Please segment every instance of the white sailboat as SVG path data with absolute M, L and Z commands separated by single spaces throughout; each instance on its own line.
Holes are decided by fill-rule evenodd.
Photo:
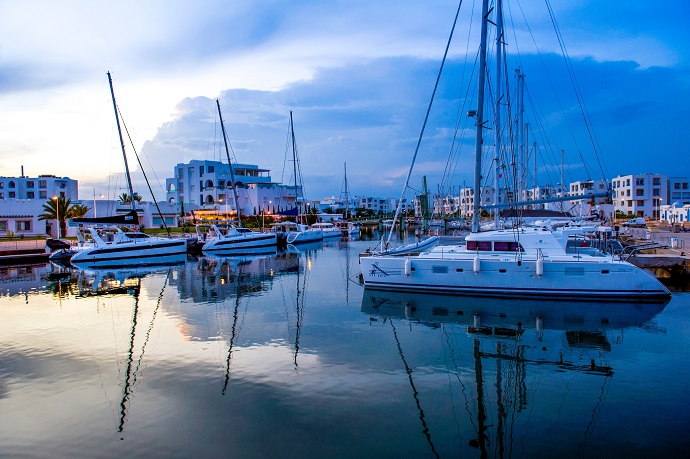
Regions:
M 277 235 L 273 232 L 254 232 L 246 228 L 242 228 L 240 210 L 232 163 L 230 158 L 226 132 L 223 122 L 219 100 L 216 100 L 219 117 L 230 173 L 237 215 L 238 226 L 231 225 L 226 232 L 222 232 L 216 225 L 213 225 L 213 229 L 216 235 L 215 239 L 203 245 L 202 250 L 206 252 L 221 250 L 225 251 L 232 250 L 243 250 L 273 246 L 277 246 Z
M 293 230 L 287 232 L 287 244 L 296 244 L 309 243 L 323 240 L 323 231 L 318 228 L 309 227 L 305 222 L 300 222 L 300 217 L 305 218 L 304 212 L 298 211 L 297 219 L 298 221 Z M 297 185 L 300 181 L 301 171 L 298 175 L 299 170 L 292 112 L 290 110 L 290 132 L 292 145 L 293 161 L 293 167 L 296 198 L 299 207 L 301 211 L 304 203 L 304 189 L 303 184 Z M 302 201 L 299 200 L 300 196 L 297 190 L 302 189 Z
M 474 209 L 472 232 L 466 238 L 466 245 L 441 246 L 415 257 L 381 256 L 362 257 L 360 261 L 364 286 L 370 289 L 396 290 L 418 292 L 437 292 L 483 296 L 518 297 L 571 298 L 577 299 L 642 300 L 668 298 L 671 294 L 654 276 L 615 256 L 591 250 L 569 253 L 550 230 L 542 228 L 523 228 L 479 232 L 479 215 L 481 211 L 481 174 L 484 119 L 484 89 L 488 11 L 488 0 L 483 0 L 482 35 L 480 53 L 477 111 L 472 113 L 476 118 Z
M 110 72 L 107 73 L 124 162 L 127 181 L 131 199 L 132 210 L 128 215 L 99 218 L 90 218 L 72 219 L 73 222 L 87 225 L 82 228 L 90 234 L 90 241 L 78 248 L 70 261 L 106 264 L 139 265 L 143 264 L 160 263 L 160 258 L 175 257 L 179 255 L 186 256 L 187 250 L 187 240 L 181 239 L 151 237 L 144 233 L 136 231 L 124 231 L 118 226 L 112 226 L 122 224 L 138 226 L 138 218 L 135 207 L 136 202 L 128 166 L 120 124 L 118 110 L 116 102 Z

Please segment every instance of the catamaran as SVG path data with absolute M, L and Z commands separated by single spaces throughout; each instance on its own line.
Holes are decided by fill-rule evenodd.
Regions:
M 466 236 L 466 245 L 438 246 L 413 258 L 374 254 L 360 259 L 363 282 L 367 289 L 397 290 L 416 292 L 437 292 L 483 296 L 514 297 L 529 297 L 624 300 L 653 300 L 670 297 L 670 292 L 653 275 L 625 261 L 618 256 L 592 250 L 566 251 L 566 245 L 548 228 L 522 227 L 506 230 L 479 231 L 479 216 L 483 208 L 481 183 L 482 151 L 484 144 L 483 131 L 488 120 L 484 117 L 484 93 L 486 70 L 486 38 L 489 19 L 488 0 L 483 0 L 482 33 L 479 58 L 477 109 L 468 114 L 476 117 L 475 170 L 472 232 Z M 496 24 L 502 24 L 500 0 L 497 3 Z

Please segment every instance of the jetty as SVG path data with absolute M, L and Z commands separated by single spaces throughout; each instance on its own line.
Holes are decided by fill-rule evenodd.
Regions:
M 46 261 L 48 260 L 48 253 L 46 250 L 46 239 L 29 239 L 31 240 L 20 239 L 10 240 L 0 241 L 0 266 L 4 266 L 20 264 L 28 264 Z

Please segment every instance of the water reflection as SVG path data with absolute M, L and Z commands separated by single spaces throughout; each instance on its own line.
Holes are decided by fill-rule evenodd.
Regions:
M 472 432 L 464 432 L 467 422 L 453 414 L 454 422 L 458 424 L 458 440 L 462 442 L 460 449 L 468 447 L 479 451 L 481 457 L 509 457 L 515 454 L 515 434 L 522 428 L 526 438 L 531 416 L 538 413 L 546 423 L 554 411 L 561 413 L 568 389 L 559 394 L 554 383 L 555 376 L 579 388 L 578 399 L 583 407 L 569 407 L 569 419 L 558 424 L 565 430 L 581 429 L 580 442 L 577 446 L 578 456 L 584 455 L 616 370 L 607 357 L 614 344 L 622 344 L 626 328 L 651 327 L 654 317 L 664 309 L 666 303 L 641 304 L 557 302 L 495 299 L 377 291 L 364 289 L 361 311 L 369 315 L 372 326 L 389 327 L 410 386 L 410 394 L 417 408 L 421 431 L 428 444 L 430 453 L 439 458 L 423 401 L 428 395 L 418 388 L 415 380 L 428 378 L 428 363 L 409 361 L 420 356 L 417 327 L 438 331 L 443 342 L 447 373 L 450 383 L 450 406 L 464 406 Z M 399 332 L 401 326 L 409 331 L 406 345 Z M 524 437 L 521 443 L 523 453 L 535 447 L 538 441 L 526 448 Z M 539 451 L 544 454 L 546 450 L 537 448 L 533 453 Z M 533 426 L 541 432 L 543 426 Z

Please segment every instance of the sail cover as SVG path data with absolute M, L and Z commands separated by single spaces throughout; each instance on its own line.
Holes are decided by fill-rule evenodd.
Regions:
M 117 215 L 104 217 L 86 218 L 76 218 L 72 219 L 73 224 L 74 223 L 107 224 L 114 224 L 135 225 L 139 225 L 139 219 L 137 214 L 135 210 L 131 210 L 129 213 L 122 215 Z

